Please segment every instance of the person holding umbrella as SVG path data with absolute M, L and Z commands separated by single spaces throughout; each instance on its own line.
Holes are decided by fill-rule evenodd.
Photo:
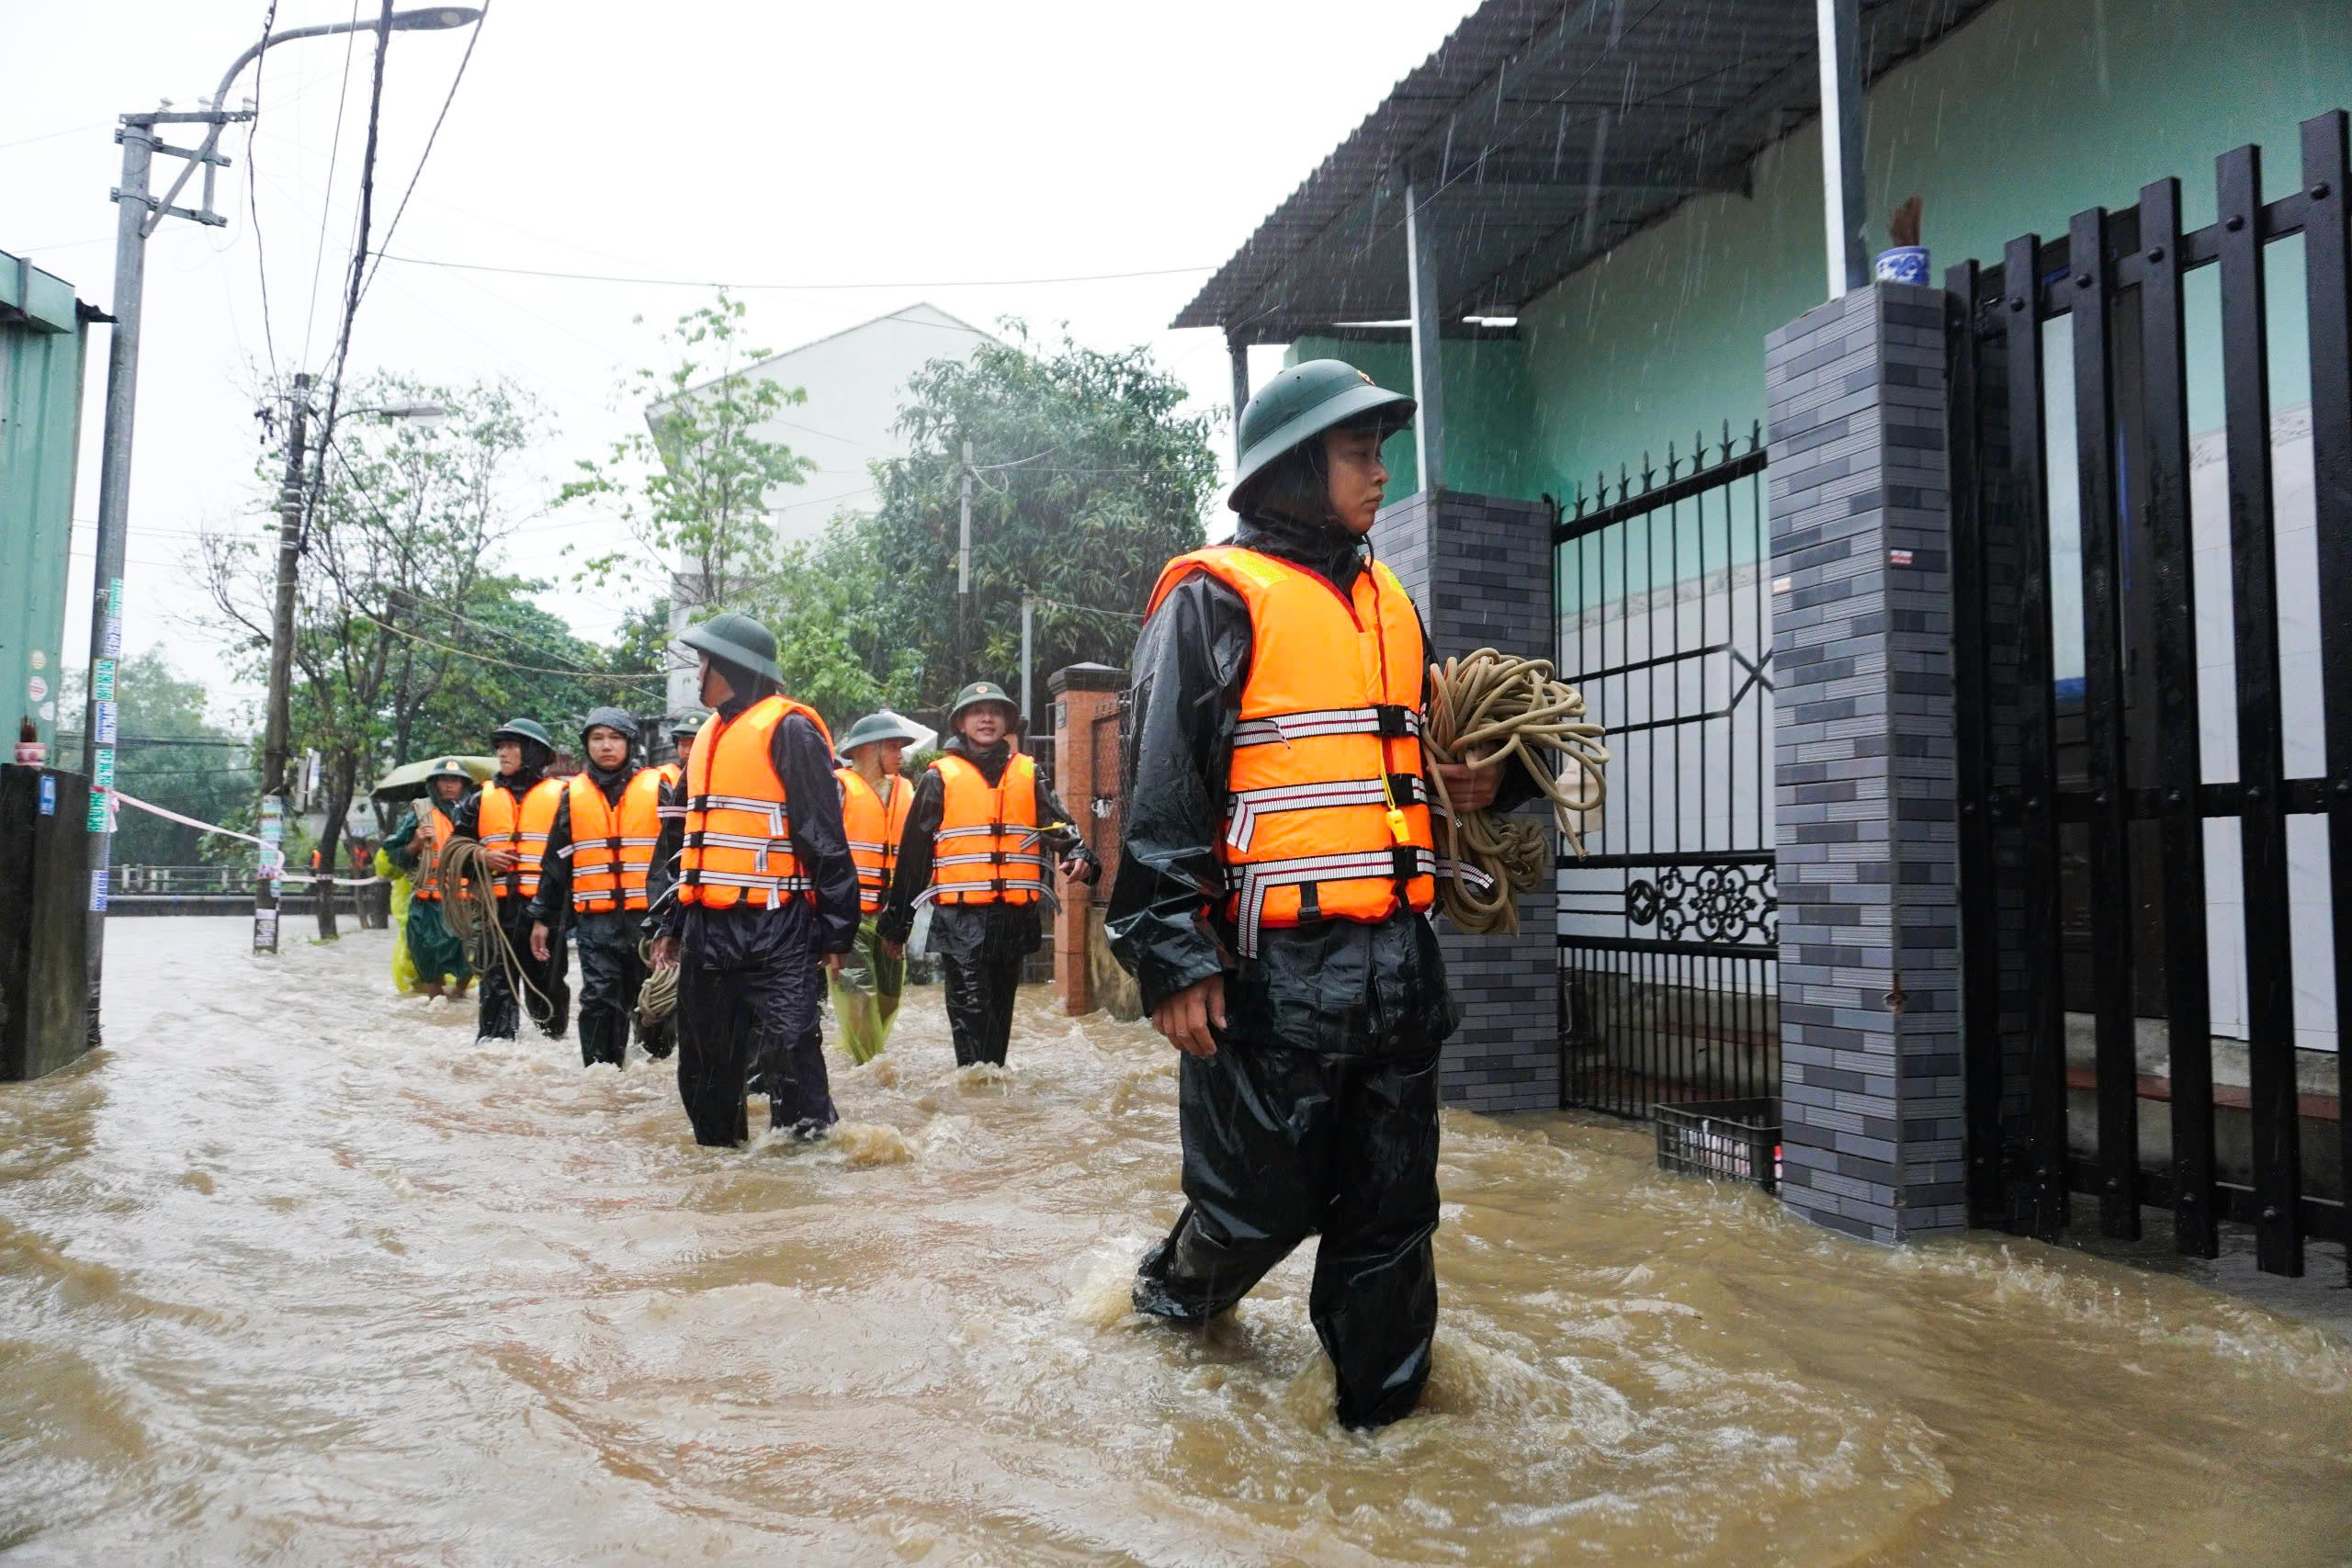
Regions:
M 401 935 L 415 973 L 418 990 L 430 998 L 448 994 L 464 1000 L 474 976 L 462 942 L 449 932 L 441 914 L 445 895 L 440 870 L 441 852 L 455 832 L 454 814 L 474 786 L 473 777 L 456 758 L 441 758 L 424 776 L 424 795 L 411 803 L 411 813 L 381 846 L 387 858 L 408 872 L 413 886 Z

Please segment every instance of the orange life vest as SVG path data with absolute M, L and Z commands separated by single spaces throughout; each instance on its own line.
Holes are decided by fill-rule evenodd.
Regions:
M 1295 927 L 1319 919 L 1376 923 L 1404 909 L 1427 910 L 1435 899 L 1436 856 L 1419 738 L 1427 651 L 1409 595 L 1385 563 L 1369 562 L 1345 596 L 1319 574 L 1261 553 L 1236 547 L 1214 547 L 1177 558 L 1164 570 L 1149 603 L 1154 612 L 1170 590 L 1191 572 L 1205 572 L 1235 590 L 1249 610 L 1254 643 L 1228 766 L 1225 823 L 1218 848 L 1227 871 L 1227 907 L 1243 954 L 1255 954 L 1261 927 Z
M 721 910 L 746 902 L 775 908 L 792 896 L 814 893 L 814 883 L 794 855 L 786 788 L 773 765 L 772 743 L 775 731 L 786 716 L 797 713 L 813 724 L 830 750 L 830 734 L 816 711 L 779 694 L 758 701 L 731 721 L 714 716 L 699 732 L 685 772 L 685 825 L 678 895 L 681 903 Z
M 485 849 L 509 849 L 517 856 L 514 868 L 498 878 L 494 892 L 499 899 L 534 897 L 537 892 L 545 853 L 565 784 L 561 780 L 543 778 L 526 792 L 519 807 L 511 792 L 494 780 L 482 787 L 476 831 Z
M 683 790 L 678 788 L 684 770 L 679 762 L 673 761 L 659 765 L 652 772 L 671 788 L 658 807 L 658 816 L 663 820 L 683 819 L 686 812 Z
M 620 908 L 640 911 L 648 907 L 647 884 L 660 827 L 658 798 L 662 781 L 658 772 L 646 769 L 630 776 L 616 808 L 585 772 L 573 777 L 569 785 L 571 842 L 560 852 L 572 865 L 571 900 L 575 911 L 602 914 Z
M 414 835 L 423 841 L 412 897 L 437 902 L 443 896 L 439 870 L 442 850 L 453 833 L 453 824 L 447 813 L 436 804 L 430 807 Z
M 902 834 L 914 792 L 902 777 L 885 775 L 884 784 L 890 794 L 886 801 L 853 766 L 835 770 L 841 784 L 845 838 L 857 870 L 861 913 L 869 915 L 880 912 L 895 874 Z
M 943 818 L 935 837 L 933 881 L 922 898 L 950 905 L 1034 904 L 1047 894 L 1036 808 L 1035 760 L 1018 751 L 1010 757 L 996 786 L 990 786 L 977 765 L 953 753 L 938 758 L 931 766 L 943 776 L 944 790 Z

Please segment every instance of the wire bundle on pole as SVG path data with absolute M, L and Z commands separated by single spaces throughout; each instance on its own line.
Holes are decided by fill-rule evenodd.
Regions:
M 1432 795 L 1444 808 L 1440 840 L 1455 863 L 1472 865 L 1492 880 L 1483 890 L 1466 878 L 1440 878 L 1442 908 L 1456 927 L 1473 934 L 1517 933 L 1517 897 L 1547 878 L 1555 857 L 1551 829 L 1555 829 L 1583 856 L 1582 818 L 1600 806 L 1606 795 L 1604 726 L 1585 720 L 1586 703 L 1579 690 L 1555 677 L 1551 660 L 1510 657 L 1488 648 L 1430 669 L 1429 717 L 1421 742 Z M 1498 818 L 1484 811 L 1456 812 L 1436 767 L 1441 763 L 1499 768 L 1515 757 L 1553 806 L 1551 829 L 1536 822 Z
M 503 967 L 514 995 L 529 1007 L 529 998 L 537 998 L 532 1017 L 542 1021 L 553 1016 L 553 1004 L 532 982 L 520 954 L 515 952 L 501 919 L 495 886 L 501 874 L 491 868 L 480 840 L 461 837 L 449 839 L 441 848 L 436 874 L 443 890 L 441 916 L 448 931 L 463 944 L 470 964 L 479 975 L 495 964 Z

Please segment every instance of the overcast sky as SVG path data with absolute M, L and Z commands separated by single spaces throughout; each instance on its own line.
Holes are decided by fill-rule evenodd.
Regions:
M 1165 330 L 1206 271 L 1040 288 L 975 282 L 1217 265 L 1467 10 L 1466 0 L 1370 0 L 1340 8 L 1297 0 L 1197 0 L 1180 8 L 1084 3 L 780 5 L 771 0 L 495 0 L 390 249 L 402 255 L 523 268 L 848 288 L 746 292 L 756 344 L 777 351 L 922 299 L 978 324 L 1016 313 L 1106 349 L 1148 341 L 1204 407 L 1225 405 L 1230 376 L 1216 333 Z M 165 643 L 175 664 L 230 695 L 187 559 L 196 529 L 254 507 L 254 367 L 322 371 L 332 346 L 356 203 L 372 43 L 289 42 L 268 55 L 254 144 L 235 127 L 217 202 L 226 229 L 168 221 L 151 242 L 127 578 L 126 645 Z M 68 280 L 92 304 L 111 305 L 115 114 L 172 101 L 189 109 L 262 28 L 263 0 L 87 0 L 10 6 L 0 65 L 0 246 Z M 655 360 L 654 333 L 708 290 L 555 280 L 388 263 L 361 306 L 350 365 L 450 382 L 504 373 L 542 398 L 553 425 L 520 504 L 535 510 L 574 458 L 597 453 L 638 417 L 614 392 L 623 370 Z M 463 31 L 393 36 L 378 164 L 377 232 L 409 184 L 467 45 Z M 106 364 L 102 330 L 93 332 L 66 642 L 69 664 L 84 659 Z M 568 580 L 561 544 L 586 538 L 570 512 L 527 523 L 510 547 L 514 570 Z M 592 639 L 615 629 L 623 596 L 563 583 L 541 599 Z M 352 0 L 280 0 L 277 29 L 351 18 Z

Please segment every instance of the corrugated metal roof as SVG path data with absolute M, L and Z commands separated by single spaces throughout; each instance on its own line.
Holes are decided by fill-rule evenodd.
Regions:
M 1754 155 L 1818 111 L 1814 0 L 1487 0 L 1285 199 L 1171 323 L 1178 328 L 1218 326 L 1241 342 L 1283 342 L 1337 322 L 1399 320 L 1409 313 L 1404 233 L 1406 181 L 1437 235 L 1443 319 L 1515 314 L 1521 305 L 1699 191 L 1741 188 Z M 1874 79 L 1984 8 L 1992 0 L 1864 0 L 1865 73 Z

